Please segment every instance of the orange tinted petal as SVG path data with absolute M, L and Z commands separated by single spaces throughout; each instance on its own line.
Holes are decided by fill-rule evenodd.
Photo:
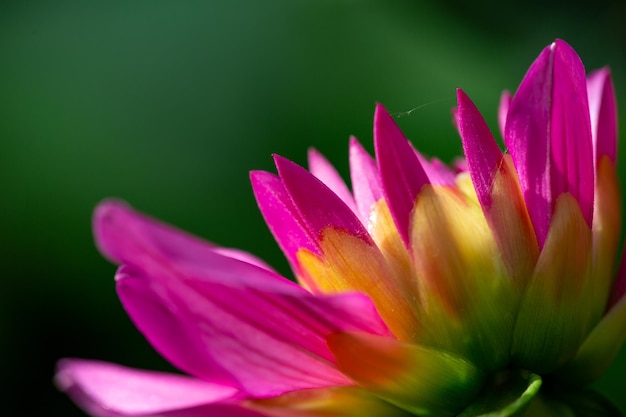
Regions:
M 411 295 L 404 291 L 378 248 L 342 230 L 328 227 L 323 231 L 319 244 L 322 255 L 318 256 L 306 250 L 299 251 L 297 257 L 302 269 L 322 292 L 333 293 L 351 291 L 363 292 L 371 298 L 383 319 L 395 336 L 402 340 L 413 340 L 418 327 L 414 305 L 411 300 Z
M 410 417 L 409 413 L 369 393 L 360 387 L 354 386 L 350 387 L 331 387 L 327 388 L 296 391 L 272 398 L 251 400 L 244 403 L 246 407 L 260 411 L 265 415 L 276 417 L 379 417 L 383 416 L 396 417 Z
M 420 415 L 454 416 L 481 390 L 484 377 L 483 372 L 470 362 L 459 357 L 433 349 L 401 342 L 393 339 L 361 333 L 351 333 L 332 334 L 327 339 L 329 347 L 335 356 L 339 369 L 364 388 L 400 407 Z
M 506 155 L 502 158 L 502 162 L 495 174 L 491 194 L 491 204 L 486 215 L 508 269 L 508 273 L 515 283 L 522 287 L 530 278 L 539 255 L 539 249 L 533 228 L 523 197 L 516 173 L 510 155 Z

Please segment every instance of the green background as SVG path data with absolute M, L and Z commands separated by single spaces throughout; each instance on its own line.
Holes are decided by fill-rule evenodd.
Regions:
M 419 108 L 396 121 L 422 152 L 450 161 L 462 151 L 449 114 L 455 103 L 455 88 L 462 87 L 482 111 L 492 128 L 496 131 L 496 107 L 502 89 L 514 90 L 537 53 L 557 36 L 567 40 L 579 52 L 588 69 L 611 65 L 621 103 L 626 100 L 626 11 L 620 2 L 474 1 L 243 0 L 227 1 L 25 1 L 0 2 L 0 223 L 3 275 L 0 285 L 0 414 L 10 416 L 79 416 L 83 414 L 51 385 L 55 360 L 64 357 L 98 358 L 141 368 L 171 370 L 132 326 L 117 300 L 112 279 L 115 267 L 102 259 L 93 246 L 90 228 L 91 209 L 104 198 L 116 195 L 137 208 L 222 245 L 243 248 L 269 261 L 285 274 L 290 274 L 256 207 L 248 181 L 249 169 L 273 170 L 271 154 L 275 152 L 303 164 L 308 146 L 315 146 L 347 174 L 347 138 L 353 133 L 371 150 L 373 109 L 378 100 L 396 114 Z M 625 353 L 598 386 L 626 410 L 626 398 L 622 394 Z

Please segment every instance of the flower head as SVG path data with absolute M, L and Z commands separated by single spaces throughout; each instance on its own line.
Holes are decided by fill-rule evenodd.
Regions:
M 466 160 L 453 169 L 414 150 L 381 104 L 376 109 L 374 122 L 375 160 L 353 137 L 350 141 L 351 191 L 330 163 L 314 149 L 309 154 L 309 170 L 276 155 L 277 175 L 260 171 L 251 172 L 252 186 L 262 214 L 289 261 L 300 286 L 280 276 L 264 262 L 245 252 L 217 247 L 143 215 L 120 202 L 106 201 L 97 208 L 93 221 L 97 245 L 105 256 L 120 266 L 115 278 L 121 302 L 138 328 L 163 356 L 189 376 L 145 372 L 96 361 L 64 360 L 60 364 L 56 382 L 93 416 L 393 416 L 420 415 L 443 416 L 512 415 L 526 411 L 531 415 L 557 415 L 567 409 L 578 410 L 591 407 L 607 414 L 616 412 L 608 402 L 581 389 L 606 371 L 626 336 L 626 272 L 614 273 L 622 217 L 615 167 L 617 134 L 615 98 L 609 71 L 604 68 L 587 76 L 579 57 L 569 45 L 559 39 L 541 52 L 514 95 L 504 94 L 498 114 L 507 152 L 502 152 L 478 110 L 465 93 L 459 89 L 455 121 L 461 137 Z

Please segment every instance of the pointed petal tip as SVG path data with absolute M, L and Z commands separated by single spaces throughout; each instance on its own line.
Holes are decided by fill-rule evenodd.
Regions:
M 417 153 L 394 120 L 390 116 L 382 105 L 378 104 L 376 110 L 374 125 L 374 146 L 384 195 L 395 223 L 406 246 L 409 247 L 409 217 L 422 186 L 431 183 Z
M 457 100 L 457 106 L 460 108 L 468 105 L 469 104 L 473 105 L 469 97 L 461 88 L 457 88 L 456 90 Z
M 316 240 L 321 238 L 321 232 L 328 227 L 334 227 L 346 230 L 351 234 L 363 238 L 370 243 L 370 237 L 361 222 L 357 217 L 355 210 L 351 208 L 350 204 L 354 205 L 353 201 L 347 204 L 339 195 L 323 182 L 301 166 L 285 158 L 277 156 L 275 161 L 278 172 L 284 186 L 311 237 Z

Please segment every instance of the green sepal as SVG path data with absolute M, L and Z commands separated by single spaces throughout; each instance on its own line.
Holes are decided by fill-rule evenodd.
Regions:
M 478 398 L 461 413 L 458 417 L 505 417 L 522 416 L 528 406 L 538 393 L 543 381 L 539 375 L 512 371 L 497 375 L 491 382 L 487 384 Z

